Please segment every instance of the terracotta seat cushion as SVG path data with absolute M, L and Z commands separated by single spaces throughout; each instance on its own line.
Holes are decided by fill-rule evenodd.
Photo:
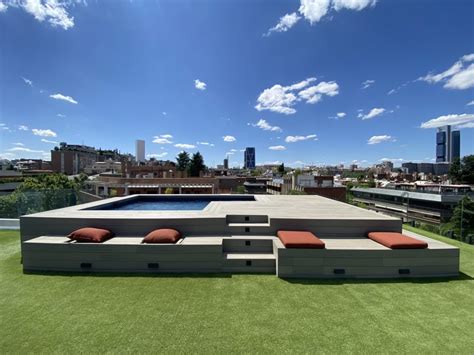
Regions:
M 172 229 L 157 229 L 152 231 L 144 238 L 142 242 L 145 243 L 175 243 L 181 238 L 181 234 L 179 231 Z
M 75 241 L 80 242 L 97 243 L 101 243 L 113 237 L 114 233 L 106 229 L 86 227 L 87 228 L 81 228 L 70 233 L 67 237 Z
M 424 249 L 428 247 L 428 245 L 426 242 L 404 235 L 400 233 L 390 232 L 372 232 L 368 234 L 369 238 L 389 248 L 394 249 Z
M 281 230 L 276 233 L 278 237 L 286 248 L 306 248 L 325 249 L 325 243 L 318 238 L 312 233 L 307 231 L 283 231 Z

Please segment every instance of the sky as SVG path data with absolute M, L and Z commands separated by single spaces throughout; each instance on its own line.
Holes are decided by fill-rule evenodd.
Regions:
M 461 130 L 461 155 L 474 154 L 474 1 L 465 0 L 336 0 L 266 1 L 234 0 L 120 1 L 0 0 L 0 158 L 50 158 L 50 150 L 59 142 L 82 144 L 135 154 L 135 139 L 145 139 L 147 157 L 173 160 L 180 151 L 201 152 L 208 166 L 219 165 L 228 154 L 231 166 L 242 164 L 244 147 L 255 147 L 257 164 L 284 162 L 288 166 L 351 164 L 369 166 L 388 159 L 399 165 L 405 161 L 434 161 L 436 127 L 451 124 Z

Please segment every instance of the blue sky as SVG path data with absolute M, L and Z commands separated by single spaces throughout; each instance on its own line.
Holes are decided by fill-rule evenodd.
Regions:
M 208 166 L 219 164 L 228 153 L 232 165 L 242 164 L 245 146 L 256 146 L 257 163 L 284 162 L 288 165 L 352 163 L 370 165 L 389 158 L 398 165 L 403 161 L 431 161 L 434 157 L 435 127 L 447 123 L 461 127 L 462 156 L 474 152 L 474 1 L 400 0 L 200 1 L 80 1 L 0 0 L 0 158 L 49 157 L 49 150 L 58 142 L 89 145 L 134 153 L 134 139 L 146 140 L 146 153 L 162 159 L 173 159 L 180 150 L 201 151 Z

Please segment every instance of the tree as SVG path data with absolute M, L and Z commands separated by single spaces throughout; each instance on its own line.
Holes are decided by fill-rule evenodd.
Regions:
M 474 155 L 469 155 L 463 157 L 461 165 L 461 180 L 463 183 L 470 184 L 474 184 Z
M 190 159 L 189 154 L 185 151 L 183 151 L 179 153 L 176 159 L 177 163 L 176 169 L 179 171 L 186 171 L 189 169 L 190 163 Z
M 448 174 L 448 176 L 453 183 L 458 183 L 461 179 L 461 161 L 459 158 L 455 158 L 450 167 Z
M 282 164 L 278 166 L 278 173 L 282 174 L 282 176 L 285 172 L 285 167 L 283 162 Z
M 205 170 L 206 166 L 204 164 L 203 156 L 198 152 L 197 152 L 193 155 L 189 165 L 190 176 L 193 177 L 198 177 L 200 176 L 200 172 Z
M 466 195 L 458 204 L 454 210 L 451 218 L 449 222 L 444 228 L 454 231 L 454 234 L 462 239 L 468 235 L 474 233 L 474 201 Z

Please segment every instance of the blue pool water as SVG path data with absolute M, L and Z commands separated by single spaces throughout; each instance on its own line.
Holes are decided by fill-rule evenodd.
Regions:
M 206 200 L 187 200 L 185 201 L 139 201 L 133 202 L 120 206 L 112 208 L 114 210 L 202 210 L 212 201 Z
M 230 195 L 200 196 L 187 197 L 145 196 L 141 195 L 134 198 L 128 198 L 122 201 L 117 201 L 113 203 L 108 203 L 88 209 L 101 210 L 112 210 L 157 211 L 164 211 L 171 210 L 175 211 L 190 210 L 203 210 L 211 201 L 255 201 L 255 197 L 251 195 L 241 196 L 243 195 Z

